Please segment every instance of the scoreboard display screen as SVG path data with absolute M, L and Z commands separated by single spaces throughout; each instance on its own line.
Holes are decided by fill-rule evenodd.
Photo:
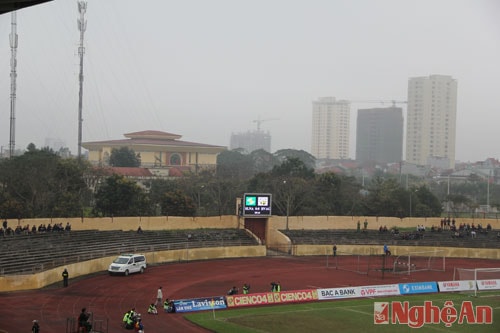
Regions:
M 245 193 L 243 199 L 243 216 L 271 216 L 271 194 L 265 194 Z

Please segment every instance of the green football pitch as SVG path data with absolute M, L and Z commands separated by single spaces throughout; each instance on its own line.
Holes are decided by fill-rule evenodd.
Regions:
M 475 297 L 469 295 L 457 293 L 447 293 L 367 299 L 327 301 L 278 306 L 270 306 L 211 311 L 189 314 L 185 317 L 196 324 L 214 332 L 223 333 L 235 332 L 242 333 L 284 332 L 289 333 L 322 332 L 361 333 L 381 332 L 385 333 L 408 332 L 444 332 L 453 333 L 457 332 L 492 333 L 500 333 L 500 295 L 498 291 L 493 293 L 482 293 Z M 409 308 L 423 305 L 425 301 L 432 301 L 432 305 L 442 309 L 446 301 L 452 301 L 459 315 L 463 301 L 474 307 L 488 306 L 493 309 L 492 324 L 470 324 L 465 319 L 461 325 L 457 320 L 447 326 L 441 320 L 439 324 L 425 324 L 420 328 L 414 328 L 402 323 L 374 324 L 374 302 L 391 302 L 393 301 L 402 302 L 409 301 Z

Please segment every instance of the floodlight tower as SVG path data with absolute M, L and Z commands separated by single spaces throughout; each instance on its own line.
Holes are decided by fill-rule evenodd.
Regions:
M 11 71 L 10 75 L 11 79 L 10 114 L 10 128 L 9 151 L 9 158 L 12 158 L 14 156 L 15 148 L 15 116 L 16 94 L 16 82 L 17 74 L 16 70 L 17 62 L 17 48 L 18 44 L 17 25 L 16 11 L 11 12 L 11 33 L 9 37 L 10 41 L 11 53 Z
M 78 1 L 78 9 L 80 16 L 77 22 L 80 33 L 80 43 L 78 48 L 78 52 L 80 61 L 79 69 L 79 94 L 78 117 L 78 159 L 81 159 L 82 128 L 83 118 L 82 120 L 83 97 L 83 82 L 84 78 L 83 73 L 83 58 L 85 50 L 84 43 L 84 33 L 86 29 L 86 21 L 84 17 L 86 12 L 87 7 L 87 3 L 84 1 Z

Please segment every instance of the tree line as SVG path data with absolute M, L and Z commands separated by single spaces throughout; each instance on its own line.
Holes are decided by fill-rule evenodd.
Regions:
M 30 143 L 25 154 L 0 161 L 0 218 L 16 218 L 146 216 L 212 216 L 237 214 L 236 198 L 241 198 L 244 193 L 272 193 L 273 215 L 306 216 L 342 215 L 363 216 L 421 217 L 440 216 L 444 211 L 444 202 L 452 202 L 454 207 L 461 205 L 471 205 L 472 199 L 467 193 L 461 193 L 456 188 L 453 195 L 443 194 L 443 184 L 429 183 L 417 178 L 411 179 L 410 184 L 403 186 L 397 176 L 378 173 L 363 185 L 356 177 L 331 172 L 319 173 L 314 172 L 315 158 L 306 151 L 287 149 L 271 153 L 261 150 L 246 154 L 239 150 L 224 151 L 218 157 L 216 170 L 204 170 L 197 173 L 187 173 L 182 177 L 167 179 L 152 179 L 140 182 L 109 172 L 109 169 L 92 166 L 85 161 L 61 158 L 58 154 L 47 148 L 38 149 Z M 112 150 L 109 161 L 111 166 L 140 166 L 140 156 L 128 148 L 121 148 Z M 498 191 L 498 187 L 493 186 L 493 191 Z M 467 184 L 472 193 L 474 188 Z

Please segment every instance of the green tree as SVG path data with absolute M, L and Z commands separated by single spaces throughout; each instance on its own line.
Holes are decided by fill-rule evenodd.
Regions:
M 83 208 L 83 198 L 87 196 L 88 190 L 84 181 L 83 175 L 89 166 L 74 159 L 62 159 L 51 150 L 47 148 L 38 149 L 31 143 L 24 154 L 0 162 L 0 182 L 2 186 L 2 192 L 0 206 L 5 207 L 11 217 L 57 217 L 80 216 Z M 17 216 L 11 215 L 20 214 Z
M 0 199 L 0 211 L 1 213 L 0 218 L 3 219 L 13 219 L 18 218 L 23 216 L 23 208 L 22 204 L 17 201 L 13 199 Z
M 310 179 L 314 178 L 314 169 L 307 167 L 307 165 L 298 158 L 294 157 L 287 157 L 281 164 L 274 167 L 271 172 L 271 175 L 275 177 L 280 177 L 284 176 L 291 177 L 296 177 L 306 179 Z
M 172 216 L 194 216 L 196 211 L 196 207 L 192 199 L 179 190 L 175 190 L 171 192 L 164 193 L 162 203 L 162 214 Z
M 442 211 L 442 207 L 441 203 L 437 197 L 431 192 L 427 186 L 423 185 L 415 189 L 414 193 L 417 200 L 417 204 L 415 207 L 415 211 L 414 216 L 425 217 L 436 216 L 440 216 Z
M 362 198 L 360 193 L 361 185 L 356 182 L 355 178 L 341 175 L 337 175 L 333 173 L 325 173 L 323 174 L 317 175 L 314 184 L 314 194 L 312 195 L 312 199 L 309 205 L 313 210 L 310 215 L 360 215 L 362 208 Z
M 225 178 L 238 179 L 242 180 L 251 178 L 254 174 L 253 169 L 253 164 L 251 156 L 243 154 L 238 150 L 231 150 L 229 151 L 225 151 L 221 153 L 217 156 L 217 176 Z
M 235 200 L 243 191 L 242 183 L 234 179 L 225 179 L 221 177 L 217 177 L 208 182 L 201 192 L 205 194 L 206 205 L 202 206 L 209 212 L 211 212 L 215 215 L 235 214 Z
M 113 148 L 110 155 L 109 164 L 114 167 L 140 167 L 141 163 L 140 155 L 135 153 L 135 151 L 127 147 L 121 147 L 119 148 Z
M 160 207 L 160 213 L 161 211 L 161 206 L 163 203 L 165 193 L 172 192 L 179 189 L 179 185 L 178 181 L 174 180 L 159 179 L 155 179 L 151 181 L 149 193 L 148 192 L 149 199 L 153 207 Z
M 308 201 L 308 196 L 311 192 L 311 184 L 307 179 L 296 177 L 285 177 L 287 178 L 282 180 L 276 179 L 272 182 L 274 195 L 273 198 L 274 205 L 280 215 L 291 216 L 300 215 L 304 215 L 305 208 L 304 204 Z
M 149 201 L 143 190 L 133 181 L 129 180 L 122 176 L 114 175 L 105 179 L 104 183 L 99 186 L 95 198 L 95 202 L 94 213 L 98 216 L 136 216 L 149 215 L 150 211 Z
M 306 208 L 305 204 L 309 197 L 308 196 L 311 192 L 311 182 L 314 178 L 314 170 L 308 169 L 302 161 L 297 158 L 287 158 L 282 164 L 275 166 L 269 173 L 260 173 L 256 175 L 249 181 L 248 190 L 251 192 L 273 193 L 273 211 L 280 215 L 290 216 L 291 215 L 302 215 Z
M 398 216 L 401 214 L 402 208 L 400 200 L 402 190 L 398 182 L 394 179 L 385 179 L 381 177 L 375 177 L 370 183 L 368 189 L 368 194 L 365 201 L 364 200 L 365 215 L 376 216 Z
M 272 154 L 268 152 L 263 149 L 258 149 L 250 153 L 250 156 L 253 162 L 253 170 L 254 174 L 265 172 L 269 172 L 275 166 L 279 163 L 278 159 Z
M 298 159 L 304 164 L 307 169 L 313 169 L 315 168 L 316 160 L 314 156 L 307 152 L 303 150 L 287 149 L 282 149 L 277 151 L 273 154 L 278 158 L 279 161 L 284 161 L 288 159 L 294 158 Z

